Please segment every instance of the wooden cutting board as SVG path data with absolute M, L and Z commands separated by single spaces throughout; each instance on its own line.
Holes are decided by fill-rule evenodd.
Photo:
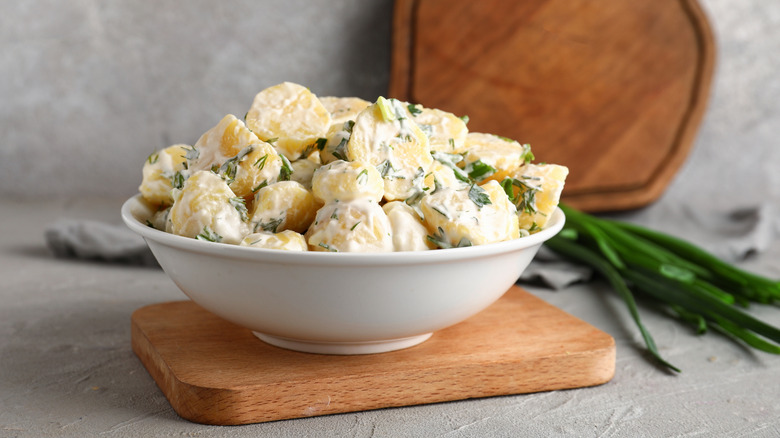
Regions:
M 477 132 L 488 132 L 530 143 L 538 161 L 563 164 L 571 168 L 563 198 L 569 205 L 588 211 L 622 210 L 643 206 L 658 198 L 688 155 L 707 102 L 714 65 L 715 45 L 707 20 L 696 0 L 481 0 L 395 0 L 389 96 L 470 117 L 469 130 Z
M 262 342 L 249 331 L 219 318 L 190 301 L 169 302 L 142 307 L 132 314 L 132 347 L 179 416 L 195 422 L 222 425 L 244 424 L 382 408 L 432 403 L 464 399 L 582 387 L 605 383 L 613 377 L 615 365 L 615 343 L 609 335 L 514 286 L 491 307 L 460 324 L 437 332 L 425 343 L 403 350 L 379 354 L 355 356 L 333 356 L 303 353 L 281 349 Z

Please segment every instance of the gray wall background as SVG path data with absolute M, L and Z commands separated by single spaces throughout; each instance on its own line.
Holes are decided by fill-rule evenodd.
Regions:
M 17 197 L 130 196 L 136 192 L 143 160 L 151 151 L 178 142 L 191 143 L 227 113 L 243 116 L 257 90 L 287 80 L 307 85 L 318 95 L 353 95 L 371 99 L 386 92 L 388 79 L 392 1 L 328 0 L 257 1 L 171 1 L 26 0 L 21 2 L 0 1 L 0 196 Z M 780 200 L 780 66 L 780 2 L 759 0 L 700 0 L 714 28 L 719 49 L 715 80 L 709 108 L 691 156 L 662 201 L 672 202 L 694 197 L 724 204 L 752 204 L 767 199 Z

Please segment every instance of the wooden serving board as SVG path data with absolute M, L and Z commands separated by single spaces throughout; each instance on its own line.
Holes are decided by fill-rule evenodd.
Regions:
M 281 349 L 262 342 L 249 331 L 219 318 L 190 301 L 167 302 L 143 307 L 132 314 L 132 347 L 178 414 L 185 419 L 204 424 L 233 425 L 456 400 L 591 386 L 608 382 L 615 372 L 615 342 L 609 335 L 514 286 L 491 307 L 462 323 L 435 333 L 428 341 L 408 349 L 379 354 L 355 356 L 333 356 L 303 353 Z
M 658 199 L 688 154 L 707 103 L 716 49 L 707 19 L 695 0 L 482 0 L 395 0 L 389 96 L 470 117 L 469 130 L 477 132 L 488 132 L 530 143 L 538 161 L 562 164 L 571 168 L 562 197 L 567 204 L 588 211 L 622 210 L 643 206 Z

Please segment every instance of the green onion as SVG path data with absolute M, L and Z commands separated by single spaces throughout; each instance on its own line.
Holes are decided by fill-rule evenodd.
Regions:
M 564 230 L 545 243 L 550 249 L 576 262 L 590 266 L 605 278 L 626 303 L 630 313 L 642 335 L 648 350 L 659 363 L 672 370 L 680 371 L 661 357 L 653 339 L 640 319 L 633 293 L 639 293 L 654 299 L 667 309 L 671 315 L 695 327 L 697 334 L 705 334 L 710 327 L 751 347 L 773 354 L 780 354 L 780 329 L 760 320 L 741 310 L 737 306 L 746 307 L 751 303 L 771 304 L 780 301 L 780 282 L 747 272 L 727 263 L 686 241 L 636 225 L 594 217 L 561 204 L 567 220 Z M 505 181 L 504 187 L 508 191 L 513 187 Z

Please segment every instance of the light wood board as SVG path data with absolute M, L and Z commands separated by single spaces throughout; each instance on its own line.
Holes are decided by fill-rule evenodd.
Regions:
M 708 99 L 715 57 L 715 43 L 706 17 L 695 0 L 514 0 L 395 0 L 389 96 L 470 117 L 469 130 L 499 134 L 531 145 L 538 161 L 567 165 L 570 170 L 562 200 L 570 205 L 590 212 L 639 208 L 657 199 L 665 190 L 691 148 Z
M 233 425 L 456 400 L 591 386 L 608 382 L 615 372 L 615 344 L 611 336 L 514 286 L 491 307 L 462 323 L 435 333 L 428 341 L 414 347 L 389 353 L 355 356 L 330 356 L 289 351 L 263 343 L 249 331 L 217 317 L 188 300 L 155 304 L 138 309 L 132 316 L 132 347 L 178 414 L 188 420 L 204 424 Z

